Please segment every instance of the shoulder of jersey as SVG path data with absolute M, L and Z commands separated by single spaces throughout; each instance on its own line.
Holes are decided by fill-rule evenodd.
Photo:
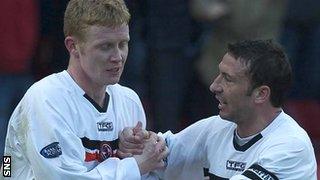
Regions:
M 39 97 L 40 95 L 44 94 L 47 96 L 51 96 L 55 97 L 64 96 L 68 95 L 68 93 L 72 92 L 72 87 L 70 84 L 68 85 L 59 72 L 56 74 L 52 74 L 40 80 L 32 85 L 29 89 L 26 94 L 29 95 L 35 95 Z
M 277 140 L 281 142 L 286 142 L 291 141 L 305 143 L 309 141 L 310 140 L 308 135 L 306 131 L 291 117 L 288 115 L 284 113 L 282 116 L 281 122 L 280 122 L 278 128 L 277 126 L 271 134 L 270 132 L 270 136 L 272 136 L 276 137 Z
M 118 94 L 125 97 L 126 98 L 130 99 L 136 102 L 140 102 L 140 101 L 139 97 L 135 91 L 128 87 L 123 86 L 119 84 L 115 84 L 107 87 L 113 92 L 111 93 Z

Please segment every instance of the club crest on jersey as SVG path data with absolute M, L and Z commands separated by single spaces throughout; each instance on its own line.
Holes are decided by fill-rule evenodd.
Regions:
M 110 145 L 106 142 L 102 142 L 101 145 L 100 150 L 100 154 L 99 152 L 100 157 L 99 161 L 101 162 L 110 157 L 113 156 L 113 151 Z
M 95 161 L 101 162 L 111 157 L 116 157 L 116 152 L 118 148 L 118 139 L 111 141 L 92 140 L 86 137 L 82 137 L 81 140 L 86 152 L 85 160 L 86 162 Z
M 41 155 L 46 158 L 54 158 L 59 157 L 62 153 L 61 148 L 59 144 L 59 142 L 54 142 L 50 144 L 43 148 L 40 152 Z
M 242 162 L 227 160 L 226 165 L 226 169 L 231 170 L 237 171 L 241 171 L 241 172 L 245 170 L 246 164 L 247 163 Z
M 98 122 L 97 125 L 98 131 L 112 131 L 113 129 L 113 123 L 111 122 Z

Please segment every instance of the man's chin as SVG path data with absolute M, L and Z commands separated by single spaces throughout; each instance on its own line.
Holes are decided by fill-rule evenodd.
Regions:
M 111 79 L 108 81 L 104 83 L 107 85 L 113 85 L 119 83 L 119 80 L 121 79 L 117 78 L 113 78 L 115 79 Z
M 230 117 L 231 116 L 229 116 L 226 114 L 220 111 L 219 114 L 220 117 L 225 120 L 232 121 Z

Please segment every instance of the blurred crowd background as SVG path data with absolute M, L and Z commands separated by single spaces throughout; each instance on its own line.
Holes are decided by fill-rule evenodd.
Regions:
M 307 131 L 312 139 L 316 154 L 320 159 L 320 7 L 320 0 L 165 0 L 126 0 L 127 4 L 132 16 L 130 27 L 130 50 L 125 70 L 120 83 L 130 87 L 138 93 L 146 110 L 148 129 L 155 131 L 164 131 L 169 129 L 176 132 L 198 120 L 217 113 L 217 102 L 209 89 L 209 85 L 217 74 L 217 66 L 225 52 L 227 43 L 247 39 L 273 39 L 283 46 L 289 57 L 293 68 L 294 76 L 294 83 L 284 107 L 285 111 L 292 115 Z M 0 142 L 0 150 L 2 156 L 7 123 L 13 110 L 27 89 L 31 84 L 47 75 L 67 69 L 68 55 L 64 45 L 63 24 L 63 14 L 68 0 L 2 0 L 0 8 L 0 118 L 1 137 Z

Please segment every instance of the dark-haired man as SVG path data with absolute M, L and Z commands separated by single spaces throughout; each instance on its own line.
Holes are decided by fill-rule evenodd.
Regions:
M 316 180 L 316 162 L 313 148 L 307 133 L 288 115 L 281 108 L 285 94 L 291 83 L 291 68 L 286 56 L 280 48 L 270 41 L 246 41 L 230 44 L 227 51 L 219 65 L 219 74 L 209 88 L 219 102 L 219 115 L 200 120 L 177 134 L 169 132 L 162 135 L 165 139 L 170 150 L 168 158 L 168 164 L 164 173 L 164 179 L 203 179 L 203 168 L 207 168 L 211 179 L 253 180 L 268 179 L 305 179 Z M 127 152 L 131 152 L 129 148 L 120 148 Z

